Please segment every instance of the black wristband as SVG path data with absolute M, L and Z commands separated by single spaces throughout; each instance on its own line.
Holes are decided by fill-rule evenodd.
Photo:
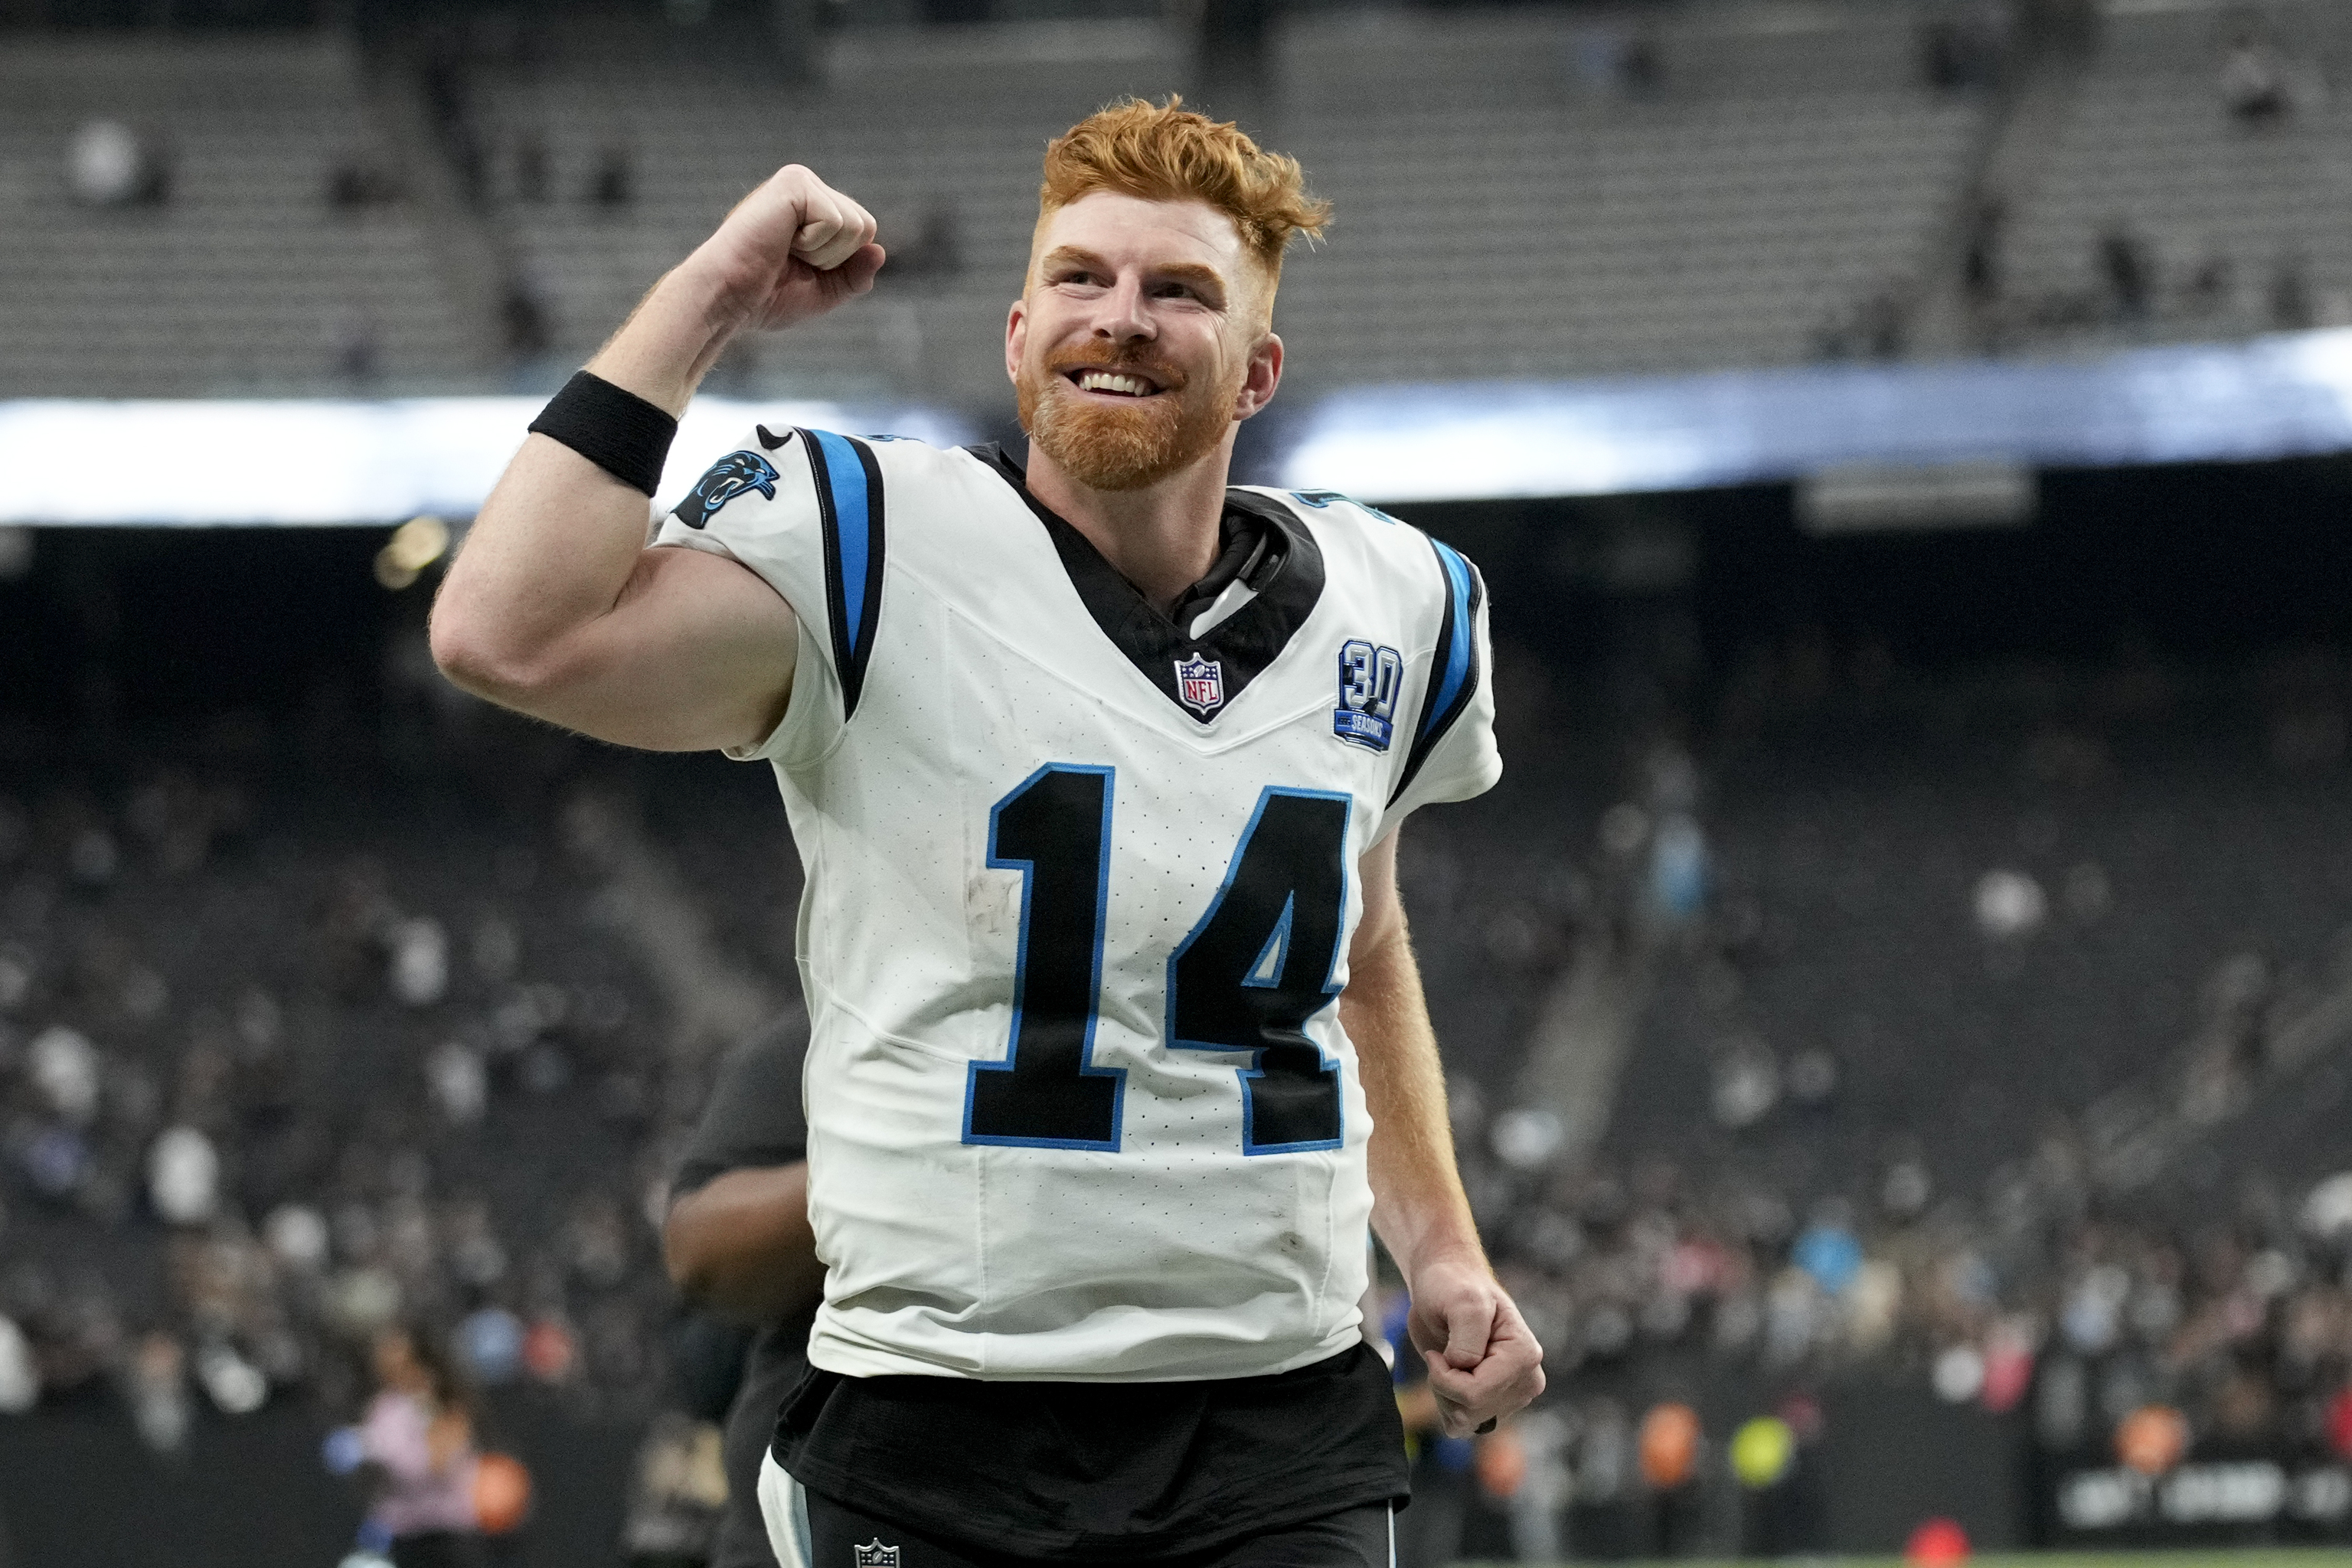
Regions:
M 528 427 L 569 447 L 624 482 L 651 497 L 656 489 L 670 445 L 677 429 L 677 421 L 653 404 L 583 369 L 576 372 Z

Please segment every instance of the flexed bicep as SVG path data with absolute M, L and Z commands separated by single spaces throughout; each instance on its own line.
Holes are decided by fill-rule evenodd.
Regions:
M 684 549 L 649 548 L 642 553 L 613 609 L 581 626 L 551 651 L 526 712 L 614 743 L 656 751 L 754 750 L 779 725 L 789 705 L 797 662 L 798 617 L 775 589 L 751 569 L 721 555 Z

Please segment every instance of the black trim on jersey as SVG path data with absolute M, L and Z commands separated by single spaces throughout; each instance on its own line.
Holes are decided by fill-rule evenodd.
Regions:
M 1226 492 L 1220 556 L 1208 575 L 1180 597 L 1173 615 L 1160 611 L 1113 567 L 1079 531 L 1029 493 L 1023 470 L 992 443 L 965 448 L 1005 480 L 1044 524 L 1076 591 L 1104 634 L 1178 710 L 1203 725 L 1230 708 L 1254 679 L 1278 658 L 1318 603 L 1326 577 L 1322 553 L 1310 531 L 1281 503 L 1244 490 Z M 1181 701 L 1174 666 L 1180 661 L 1203 657 L 1221 666 L 1224 701 L 1205 715 Z M 1256 595 L 1195 640 L 1182 629 L 1237 579 L 1248 584 Z
M 1433 539 L 1429 540 L 1445 590 L 1445 607 L 1423 700 L 1426 705 L 1435 700 L 1443 677 L 1459 648 L 1466 662 L 1466 676 L 1442 709 L 1424 707 L 1405 766 L 1388 801 L 1391 805 L 1403 795 L 1435 749 L 1473 700 L 1483 677 L 1476 637 L 1476 616 L 1484 599 L 1483 580 L 1475 564 Z M 1447 556 L 1459 564 L 1468 583 L 1466 595 L 1457 590 Z
M 831 640 L 843 692 L 845 723 L 855 713 L 876 639 L 876 626 L 881 607 L 885 554 L 884 488 L 877 461 L 867 443 L 849 437 L 829 437 L 854 453 L 862 476 L 863 518 L 844 518 L 834 473 L 825 453 L 825 434 L 796 427 L 773 442 L 778 446 L 796 434 L 810 462 L 822 524 Z M 863 553 L 863 571 L 856 584 L 845 581 L 845 543 Z M 768 442 L 770 434 L 761 428 L 760 438 Z M 853 589 L 857 595 L 854 607 L 849 596 Z

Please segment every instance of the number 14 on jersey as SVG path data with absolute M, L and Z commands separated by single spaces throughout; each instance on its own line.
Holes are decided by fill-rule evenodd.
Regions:
M 1247 1155 L 1337 1148 L 1342 1142 L 1340 1075 L 1304 1028 L 1333 998 L 1347 893 L 1347 832 L 1352 803 L 1347 795 L 1270 786 L 1263 790 L 1216 895 L 1168 961 L 1164 1041 L 1175 1048 L 1251 1053 L 1251 1063 L 1239 1068 L 1244 1112 L 1236 1135 Z M 1092 1062 L 1110 871 L 1115 772 L 1107 766 L 1047 764 L 995 804 L 991 815 L 988 865 L 1024 877 L 1011 1034 L 1004 1060 L 970 1064 L 963 1136 L 965 1143 L 1115 1151 L 1119 1147 L 1125 1070 Z

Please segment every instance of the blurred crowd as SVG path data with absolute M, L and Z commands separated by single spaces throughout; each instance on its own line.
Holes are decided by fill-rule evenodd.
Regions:
M 1879 686 L 1854 728 L 1855 693 L 1775 689 L 1763 731 L 1707 781 L 1678 744 L 1653 741 L 1529 875 L 1462 837 L 1409 844 L 1403 876 L 1417 918 L 1435 900 L 1433 973 L 1465 942 L 1491 988 L 1523 987 L 1510 1031 L 1528 1054 L 1450 1085 L 1457 1146 L 1483 1234 L 1548 1353 L 1553 1392 L 1526 1420 L 1422 1468 L 1420 1494 L 1465 1503 L 1401 1529 L 1420 1563 L 1513 1551 L 1523 1559 L 1827 1549 L 1830 1434 L 1861 1390 L 1937 1405 L 1989 1451 L 2033 1456 L 1988 1461 L 2031 1540 L 2226 1519 L 2256 1539 L 2342 1539 L 2352 1518 L 2352 1148 L 2332 1131 L 2346 1087 L 2352 959 L 2340 832 L 2344 727 L 2333 675 L 2272 669 L 2262 697 L 2142 678 L 2101 689 Z M 1542 1086 L 1574 1080 L 1617 1092 L 1605 1137 Z M 1612 1030 L 1625 1037 L 1622 1083 L 1590 1068 Z M 1587 1076 L 1546 1079 L 1546 1050 Z M 1632 1024 L 1610 1016 L 1611 994 L 1633 996 Z M 1467 998 L 1433 985 L 1443 1018 Z
M 1454 1562 L 1482 1510 L 1490 1521 L 1486 1556 L 1506 1542 L 1519 1561 L 1827 1550 L 1822 1461 L 1813 1457 L 1839 1387 L 1893 1383 L 2005 1421 L 2042 1458 L 2038 1475 L 2116 1467 L 2158 1479 L 2188 1461 L 2257 1459 L 2336 1482 L 2298 1503 L 2294 1521 L 2334 1539 L 2352 1525 L 2352 1175 L 2330 1178 L 2291 1205 L 2256 1190 L 2235 1215 L 2129 1218 L 2101 1215 L 2078 1148 L 2054 1135 L 2022 1170 L 2006 1172 L 1982 1194 L 1937 1195 L 1920 1166 L 1899 1164 L 1867 1199 L 1822 1198 L 1802 1213 L 1764 1184 L 1696 1184 L 1665 1164 L 1564 1174 L 1513 1167 L 1528 1134 L 1505 1116 L 1470 1161 L 1483 1228 L 1494 1242 L 1500 1270 L 1547 1348 L 1552 1394 L 1512 1427 L 1475 1444 L 1448 1444 L 1429 1416 L 1416 1493 L 1435 1505 L 1405 1530 L 1412 1563 Z M 2027 1527 L 2042 1534 L 2090 1521 L 2047 1517 Z M 2053 1507 L 2048 1496 L 2022 1500 L 2028 1517 Z
M 1983 1194 L 1937 1195 L 1921 1165 L 1897 1163 L 1876 1194 L 1818 1199 L 1802 1212 L 1763 1184 L 1693 1183 L 1667 1164 L 1560 1175 L 1513 1171 L 1505 1157 L 1473 1160 L 1480 1219 L 1558 1376 L 1637 1367 L 1693 1396 L 1706 1369 L 1738 1368 L 1793 1388 L 1863 1366 L 1915 1379 L 1947 1402 L 2030 1412 L 2038 1442 L 2053 1452 L 2105 1451 L 2119 1423 L 2146 1405 L 2179 1407 L 2198 1444 L 2352 1453 L 2352 1176 L 2331 1177 L 2289 1204 L 2255 1186 L 2235 1215 L 2126 1215 L 2100 1212 L 2078 1143 L 2053 1133 L 2023 1169 L 2002 1171 Z M 1507 1157 L 1517 1132 L 1505 1121 L 1494 1140 Z
M 111 804 L 94 791 L 0 799 L 0 1411 L 115 1392 L 156 1448 L 179 1447 L 197 1400 L 232 1416 L 293 1394 L 349 1412 L 366 1390 L 366 1357 L 380 1332 L 404 1323 L 442 1324 L 472 1384 L 545 1384 L 583 1415 L 647 1415 L 666 1395 L 663 1341 L 673 1308 L 656 1255 L 668 1148 L 700 1107 L 700 1057 L 674 1050 L 669 1011 L 631 947 L 629 900 L 557 832 L 545 843 L 478 821 L 446 835 L 425 821 L 314 810 L 265 789 L 163 774 Z
M 377 1390 L 386 1334 L 428 1335 L 467 1389 L 532 1388 L 575 1415 L 646 1431 L 632 1531 L 648 1542 L 690 1541 L 711 1517 L 712 1446 L 731 1346 L 681 1317 L 657 1258 L 668 1171 L 736 1026 L 793 1005 L 785 990 L 695 1020 L 742 977 L 786 975 L 797 883 L 780 819 L 758 791 L 648 823 L 606 795 L 568 747 L 540 785 L 483 792 L 448 780 L 154 769 L 119 787 L 39 770 L 0 794 L 0 1410 L 35 1420 L 43 1403 L 113 1400 L 157 1450 L 181 1448 L 202 1406 L 229 1419 L 289 1399 L 351 1423 Z M 1597 942 L 1687 980 L 1751 922 L 1689 756 L 1649 753 L 1630 797 L 1540 843 L 1510 807 L 1422 837 L 1404 868 L 1440 1016 L 1501 1035 L 1453 1084 L 1454 1127 L 1479 1225 L 1549 1356 L 1553 1392 L 1527 1418 L 1471 1446 L 1420 1430 L 1421 1496 L 1404 1552 L 1415 1563 L 1486 1554 L 1780 1550 L 1822 1543 L 1818 1468 L 1804 1468 L 1839 1389 L 1859 1380 L 2001 1416 L 2056 1463 L 2113 1464 L 2126 1434 L 2173 1422 L 2169 1460 L 2252 1452 L 2317 1463 L 2352 1451 L 2352 1175 L 2268 1184 L 2252 1171 L 2221 1201 L 2117 1180 L 2118 1160 L 2177 1123 L 2206 1125 L 2311 1056 L 2294 1042 L 2337 993 L 2232 959 L 2208 978 L 2185 1052 L 2152 1078 L 2159 1113 L 2051 1106 L 2024 1152 L 1957 1170 L 1866 1128 L 1886 1158 L 1789 1175 L 1756 1152 L 1773 1137 L 1812 1142 L 1873 1110 L 1841 1089 L 1851 1056 L 1737 1037 L 1714 1056 L 1701 1102 L 1663 1111 L 1715 1130 L 1674 1150 L 1587 1138 L 1510 1083 L 1517 1035 Z M 2103 879 L 1994 868 L 1970 884 L 1953 932 L 1976 965 L 2117 897 Z M 678 935 L 721 971 L 678 969 Z M 1405 1355 L 1401 1399 L 1423 1416 Z

